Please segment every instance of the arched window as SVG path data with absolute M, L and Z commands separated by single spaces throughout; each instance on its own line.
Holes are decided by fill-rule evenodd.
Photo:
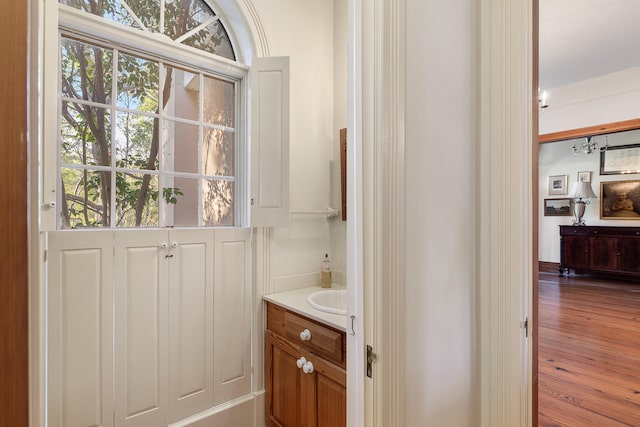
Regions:
M 245 213 L 238 201 L 246 188 L 246 178 L 238 171 L 245 171 L 246 151 L 238 118 L 242 116 L 245 68 L 232 62 L 236 56 L 230 39 L 219 16 L 202 0 L 59 0 L 59 75 L 58 216 L 58 228 L 109 227 L 222 226 L 242 225 Z
M 235 61 L 235 55 L 226 30 L 213 10 L 202 0 L 59 0 L 59 3 L 99 16 L 116 23 L 139 29 L 143 31 L 162 34 L 179 43 L 230 59 Z

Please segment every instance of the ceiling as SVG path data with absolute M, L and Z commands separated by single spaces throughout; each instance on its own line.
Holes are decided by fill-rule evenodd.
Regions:
M 640 1 L 636 0 L 539 0 L 540 26 L 539 37 L 540 89 L 544 90 L 634 67 L 640 66 Z

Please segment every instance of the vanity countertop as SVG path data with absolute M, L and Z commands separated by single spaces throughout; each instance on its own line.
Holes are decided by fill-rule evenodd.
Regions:
M 346 332 L 346 328 L 347 320 L 346 316 L 324 312 L 313 308 L 307 303 L 307 297 L 311 294 L 318 291 L 328 289 L 315 286 L 288 291 L 269 294 L 263 296 L 263 299 L 297 313 L 342 331 Z M 346 289 L 342 286 L 336 286 L 335 283 L 331 289 Z

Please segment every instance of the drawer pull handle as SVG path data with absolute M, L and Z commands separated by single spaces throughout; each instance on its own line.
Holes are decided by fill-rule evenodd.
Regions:
M 307 362 L 305 358 L 306 357 L 300 357 L 296 362 L 297 367 L 299 368 L 303 368 L 303 367 Z
M 314 371 L 314 367 L 311 361 L 307 361 L 305 357 L 300 357 L 296 362 L 297 367 L 301 369 L 302 369 L 305 374 L 309 374 L 313 372 Z
M 303 364 L 302 368 L 304 373 L 307 374 L 313 373 L 314 369 L 312 362 L 308 361 L 307 362 Z
M 301 333 L 300 331 L 300 339 L 303 341 L 310 341 L 311 339 L 311 333 L 308 329 L 304 329 Z

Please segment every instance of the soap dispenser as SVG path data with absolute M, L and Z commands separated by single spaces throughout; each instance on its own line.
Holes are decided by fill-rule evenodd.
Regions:
M 325 254 L 324 260 L 322 261 L 321 278 L 321 288 L 330 288 L 332 285 L 332 276 L 330 264 L 330 260 L 328 254 Z

